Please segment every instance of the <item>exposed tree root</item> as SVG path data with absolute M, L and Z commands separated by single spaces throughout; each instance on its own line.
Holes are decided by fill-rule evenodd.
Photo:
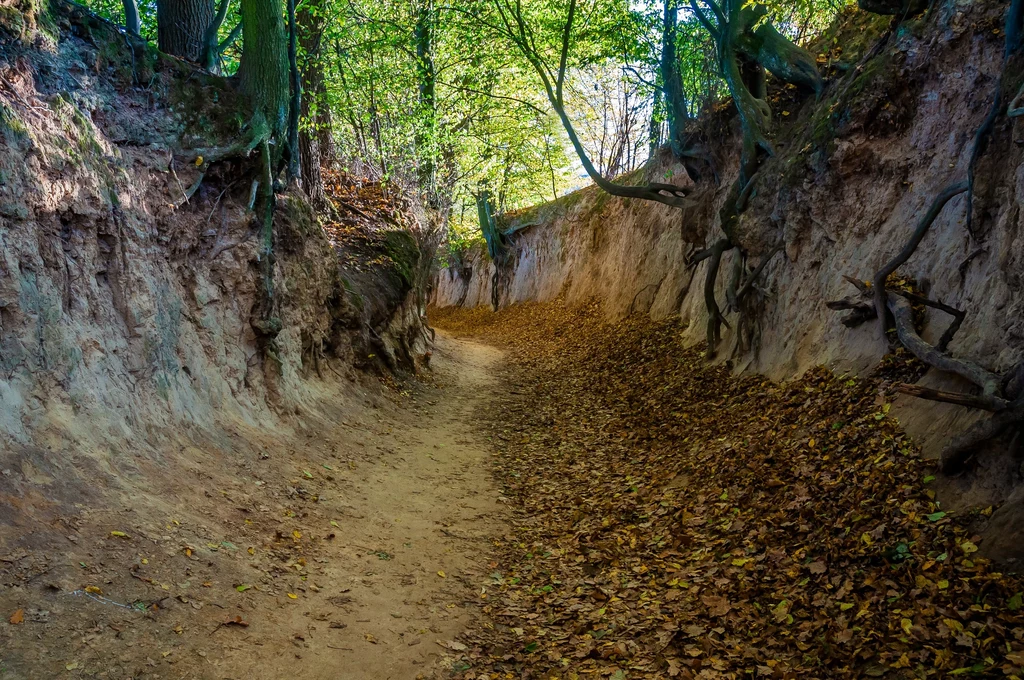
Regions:
M 707 335 L 707 355 L 709 359 L 715 356 L 716 349 L 721 337 L 721 325 L 725 321 L 715 297 L 715 285 L 722 256 L 726 251 L 734 247 L 728 239 L 723 238 L 716 242 L 711 249 L 710 260 L 705 279 L 704 294 L 706 308 L 708 312 Z
M 918 359 L 930 367 L 959 376 L 979 388 L 980 394 L 951 392 L 904 383 L 895 386 L 899 392 L 925 399 L 989 411 L 995 414 L 991 419 L 982 421 L 951 441 L 942 453 L 940 463 L 943 472 L 954 473 L 968 458 L 974 449 L 1001 434 L 1008 428 L 1019 423 L 1024 415 L 1024 361 L 1005 374 L 999 375 L 973 362 L 951 356 L 945 349 L 963 321 L 965 313 L 946 304 L 903 291 L 882 290 L 900 344 Z M 853 327 L 877 317 L 873 301 L 877 297 L 873 287 L 846 276 L 858 289 L 859 295 L 826 303 L 829 308 L 835 310 L 849 310 L 850 314 L 843 320 L 844 325 Z M 911 302 L 926 305 L 952 315 L 954 319 L 937 344 L 933 346 L 922 338 L 915 328 Z
M 968 255 L 958 267 L 957 270 L 962 283 L 965 279 L 967 270 L 973 260 L 988 251 L 983 248 L 977 248 Z
M 912 307 L 906 298 L 891 293 L 887 295 L 889 309 L 893 312 L 897 335 L 902 345 L 916 357 L 928 365 L 943 371 L 958 375 L 980 388 L 983 392 L 978 398 L 980 403 L 988 403 L 987 410 L 1000 411 L 1007 407 L 1008 402 L 999 396 L 1002 386 L 1002 379 L 997 375 L 972 362 L 955 358 L 933 346 L 921 338 L 914 327 Z
M 1019 50 L 1021 45 L 1022 25 L 1024 21 L 1024 0 L 1011 0 L 1006 16 L 1004 30 L 1005 37 L 1003 65 L 995 86 L 992 105 L 986 118 L 976 133 L 967 171 L 967 229 L 973 235 L 973 203 L 974 187 L 977 163 L 986 150 L 996 121 L 1003 107 L 1003 95 L 1004 85 L 1007 75 L 1007 67 L 1011 59 Z M 1010 105 L 1010 109 L 1016 109 L 1019 92 Z M 1007 115 L 1021 115 L 1011 113 L 1007 110 Z
M 954 404 L 971 408 L 992 411 L 992 405 L 989 400 L 979 396 L 956 392 L 950 392 L 910 383 L 900 383 L 895 386 L 896 390 L 901 393 L 933 401 Z
M 746 280 L 742 284 L 736 294 L 737 300 L 742 300 L 745 296 L 753 287 L 759 277 L 762 273 L 769 262 L 773 259 L 775 255 L 783 250 L 784 246 L 781 243 L 772 249 L 763 259 L 755 269 L 751 272 Z
M 733 265 L 726 291 L 726 312 L 739 312 L 739 302 L 738 291 L 745 268 L 745 259 L 741 252 L 733 260 Z
M 886 305 L 885 284 L 890 274 L 894 272 L 903 264 L 909 260 L 948 201 L 955 196 L 968 190 L 969 183 L 966 181 L 948 185 L 938 194 L 904 247 L 896 256 L 876 272 L 873 280 L 875 308 L 877 317 L 882 324 L 883 333 L 888 327 L 888 315 Z

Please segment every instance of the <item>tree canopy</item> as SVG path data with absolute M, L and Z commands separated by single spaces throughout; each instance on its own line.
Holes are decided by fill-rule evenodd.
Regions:
M 842 7 L 841 0 L 771 1 L 754 5 L 709 2 L 601 0 L 298 0 L 293 10 L 297 25 L 296 67 L 304 90 L 299 123 L 305 141 L 316 136 L 319 149 L 330 146 L 331 160 L 350 173 L 422 195 L 441 216 L 442 228 L 475 229 L 477 196 L 487 190 L 497 214 L 554 198 L 586 182 L 585 173 L 600 182 L 639 168 L 656 148 L 668 142 L 678 154 L 688 153 L 675 128 L 732 93 L 716 39 L 723 11 L 744 11 L 754 33 L 800 42 L 817 34 Z M 230 77 L 238 71 L 246 41 L 258 41 L 259 32 L 244 30 L 241 0 L 219 0 L 217 6 L 197 0 L 89 0 L 94 10 L 120 24 L 137 11 L 141 36 L 183 56 Z M 166 45 L 158 26 L 159 16 L 197 16 L 206 24 L 195 41 L 180 37 Z M 682 194 L 656 186 L 648 197 L 678 205 Z M 268 8 L 290 23 L 284 0 L 272 0 Z

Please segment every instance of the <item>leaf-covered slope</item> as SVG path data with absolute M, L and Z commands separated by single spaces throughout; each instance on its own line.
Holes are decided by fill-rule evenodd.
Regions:
M 482 310 L 438 310 L 433 318 L 441 328 L 477 335 L 510 348 L 509 393 L 490 420 L 499 454 L 496 470 L 515 511 L 513 533 L 500 543 L 498 564 L 486 589 L 485 611 L 490 623 L 468 639 L 472 647 L 461 661 L 469 679 L 487 670 L 525 677 L 702 678 L 756 677 L 783 678 L 1020 676 L 1024 660 L 1024 622 L 1020 615 L 1023 580 L 1000 573 L 978 554 L 980 528 L 992 508 L 948 513 L 933 499 L 931 469 L 894 421 L 876 383 L 813 370 L 792 383 L 778 384 L 759 376 L 733 377 L 724 366 L 707 366 L 698 350 L 683 348 L 677 321 L 654 322 L 634 316 L 613 324 L 603 320 L 596 304 L 572 310 L 558 304 L 513 306 L 494 315 Z

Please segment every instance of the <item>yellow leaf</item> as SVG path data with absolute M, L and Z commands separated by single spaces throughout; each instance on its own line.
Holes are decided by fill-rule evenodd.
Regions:
M 247 549 L 248 554 L 253 555 L 255 554 L 255 549 L 252 547 L 251 547 Z
M 102 594 L 101 588 L 94 586 L 88 586 L 85 588 L 85 592 L 99 595 Z
M 908 635 L 910 635 L 913 624 L 911 619 L 905 618 L 901 618 L 901 627 L 904 632 Z
M 204 161 L 203 155 L 202 157 L 201 155 L 196 158 L 195 163 L 197 167 L 202 165 Z
M 839 603 L 840 609 L 842 611 L 846 611 L 854 607 L 854 603 Z
M 446 578 L 446 575 L 444 571 L 438 571 L 437 574 L 439 576 L 442 578 Z
M 948 588 L 949 586 L 949 581 L 944 579 L 939 581 L 938 581 L 937 585 L 940 590 L 944 590 Z
M 300 531 L 296 530 L 294 530 L 292 536 L 297 540 L 302 538 L 302 535 Z
M 287 597 L 291 599 L 298 599 L 298 596 L 295 594 L 291 593 L 287 593 Z
M 973 542 L 969 541 L 964 541 L 960 546 L 961 550 L 966 554 L 977 552 L 978 548 Z
M 129 537 L 125 532 L 117 531 L 111 531 L 110 534 L 112 537 L 125 538 L 129 538 Z

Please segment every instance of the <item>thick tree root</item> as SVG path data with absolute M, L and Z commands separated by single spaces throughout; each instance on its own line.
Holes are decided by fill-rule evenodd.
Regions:
M 1011 0 L 1006 16 L 1004 30 L 1004 56 L 1003 65 L 995 86 L 992 105 L 986 118 L 976 133 L 967 171 L 967 231 L 973 235 L 973 204 L 976 169 L 979 160 L 986 150 L 996 121 L 1003 108 L 1003 91 L 1007 73 L 1007 68 L 1012 57 L 1019 51 L 1021 44 L 1022 25 L 1024 25 L 1024 0 Z M 1018 94 L 1010 105 L 1011 110 L 1016 109 Z M 1008 111 L 1008 115 L 1020 115 Z

